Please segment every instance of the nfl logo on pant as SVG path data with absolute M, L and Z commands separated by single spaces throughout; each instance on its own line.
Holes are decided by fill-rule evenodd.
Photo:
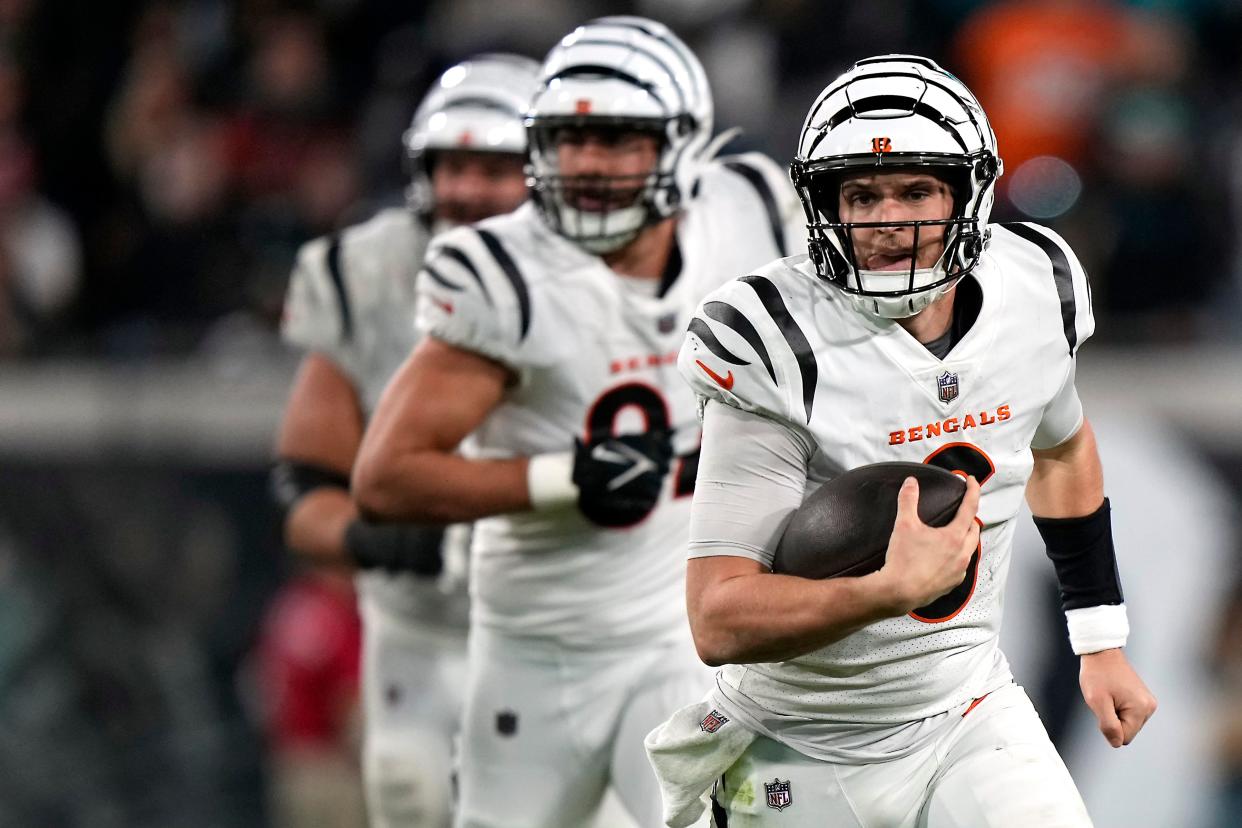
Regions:
M 792 804 L 791 781 L 782 781 L 775 777 L 772 783 L 764 783 L 766 795 L 766 800 L 768 807 L 781 811 Z

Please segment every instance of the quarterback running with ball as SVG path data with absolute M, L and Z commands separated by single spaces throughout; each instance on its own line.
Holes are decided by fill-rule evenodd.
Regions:
M 862 60 L 824 89 L 806 117 L 792 171 L 811 233 L 808 252 L 768 264 L 712 293 L 699 308 L 680 354 L 680 368 L 703 401 L 704 437 L 691 526 L 687 603 L 697 648 L 705 662 L 722 666 L 714 692 L 649 735 L 647 746 L 664 788 L 668 825 L 689 824 L 709 788 L 716 826 L 838 826 L 842 828 L 1013 828 L 1091 825 L 1080 795 L 997 644 L 1015 517 L 1025 493 L 1059 578 L 1072 646 L 1081 657 L 1082 693 L 1112 746 L 1129 743 L 1155 709 L 1155 700 L 1123 655 L 1128 629 L 1113 548 L 1100 459 L 1075 388 L 1076 354 L 1094 328 L 1087 277 L 1063 239 L 1041 226 L 989 224 L 994 187 L 1002 169 L 992 129 L 974 97 L 960 81 L 924 57 L 894 55 Z M 770 572 L 786 519 L 819 485 L 852 468 L 885 460 L 931 463 L 969 478 L 957 519 L 937 530 L 917 519 L 918 484 L 905 481 L 884 567 L 869 576 L 811 580 Z

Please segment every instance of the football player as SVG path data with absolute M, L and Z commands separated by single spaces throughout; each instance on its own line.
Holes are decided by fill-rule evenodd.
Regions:
M 1041 226 L 988 224 L 1000 163 L 989 121 L 968 88 L 933 62 L 913 55 L 863 59 L 826 88 L 809 111 L 791 172 L 808 220 L 809 250 L 759 269 L 708 296 L 691 324 L 678 364 L 704 403 L 704 441 L 690 534 L 687 600 L 696 645 L 705 662 L 725 666 L 706 701 L 682 710 L 647 740 L 665 788 L 667 823 L 684 825 L 713 781 L 716 825 L 865 826 L 1089 826 L 1083 802 L 1023 690 L 1014 684 L 997 640 L 1015 516 L 1025 492 L 1059 579 L 1073 649 L 1081 656 L 1081 691 L 1111 746 L 1129 744 L 1155 709 L 1155 700 L 1123 655 L 1128 631 L 1096 443 L 1075 389 L 1075 354 L 1094 328 L 1086 275 L 1063 239 Z M 952 523 L 932 529 L 917 519 L 918 484 L 905 481 L 883 569 L 866 576 L 814 581 L 770 572 L 784 522 L 812 490 L 846 470 L 883 460 L 934 464 L 968 477 L 967 493 Z
M 527 117 L 532 201 L 517 211 L 436 238 L 419 281 L 419 322 L 426 335 L 389 387 L 366 433 L 354 476 L 354 494 L 364 512 L 386 520 L 477 521 L 472 549 L 470 664 L 463 725 L 458 826 L 581 827 L 610 782 L 639 826 L 659 822 L 660 794 L 641 745 L 645 732 L 710 685 L 710 676 L 693 652 L 684 607 L 684 546 L 700 438 L 695 397 L 678 375 L 675 363 L 682 332 L 700 298 L 729 277 L 805 244 L 796 195 L 779 168 L 760 154 L 714 160 L 713 106 L 702 66 L 666 26 L 638 17 L 607 17 L 585 24 L 564 38 L 548 55 Z
M 458 720 L 465 654 L 466 597 L 460 580 L 442 577 L 446 559 L 439 527 L 371 523 L 359 516 L 348 494 L 348 482 L 364 427 L 385 384 L 415 344 L 414 310 L 415 280 L 433 231 L 515 209 L 525 198 L 523 113 L 534 88 L 538 62 L 513 55 L 487 54 L 447 69 L 422 101 L 403 140 L 412 175 L 408 209 L 393 208 L 333 236 L 308 242 L 300 251 L 286 301 L 283 337 L 306 352 L 282 422 L 273 487 L 286 512 L 283 531 L 288 545 L 312 560 L 356 568 L 364 626 L 363 682 L 364 774 L 372 826 L 446 825 L 449 819 L 452 734 Z M 453 527 L 450 538 L 465 528 Z

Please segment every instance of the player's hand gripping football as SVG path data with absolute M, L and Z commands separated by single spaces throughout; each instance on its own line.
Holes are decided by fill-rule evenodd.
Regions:
M 884 565 L 877 574 L 884 584 L 886 599 L 894 615 L 901 615 L 931 603 L 960 584 L 979 541 L 979 525 L 975 519 L 979 502 L 979 485 L 974 477 L 968 477 L 966 491 L 956 514 L 951 522 L 940 528 L 929 527 L 918 516 L 919 489 L 917 481 L 912 477 L 905 480 L 899 492 L 896 520 L 888 546 Z
M 1109 743 L 1114 748 L 1129 744 L 1156 710 L 1157 700 L 1128 662 L 1122 649 L 1110 649 L 1099 652 L 1086 654 L 1081 657 L 1080 684 L 1084 699 L 1097 718 L 1099 729 Z
M 586 443 L 577 439 L 572 480 L 579 490 L 578 503 L 580 511 L 595 524 L 608 527 L 620 527 L 634 524 L 647 515 L 657 503 L 672 457 L 672 440 L 669 430 L 656 430 L 640 434 L 601 437 Z

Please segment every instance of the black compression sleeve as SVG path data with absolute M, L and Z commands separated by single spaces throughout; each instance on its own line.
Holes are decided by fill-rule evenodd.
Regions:
M 1068 610 L 1104 605 L 1115 605 L 1124 602 L 1119 578 L 1112 535 L 1109 499 L 1105 498 L 1098 510 L 1083 517 L 1057 519 L 1034 517 L 1034 522 L 1045 543 L 1047 555 L 1053 562 L 1059 584 L 1063 609 Z
M 442 527 L 401 524 L 387 524 L 371 523 L 362 519 L 351 522 L 346 530 L 345 539 L 346 550 L 360 569 L 380 569 L 394 573 L 403 572 L 428 577 L 438 576 L 444 567 L 441 549 L 444 531 Z

